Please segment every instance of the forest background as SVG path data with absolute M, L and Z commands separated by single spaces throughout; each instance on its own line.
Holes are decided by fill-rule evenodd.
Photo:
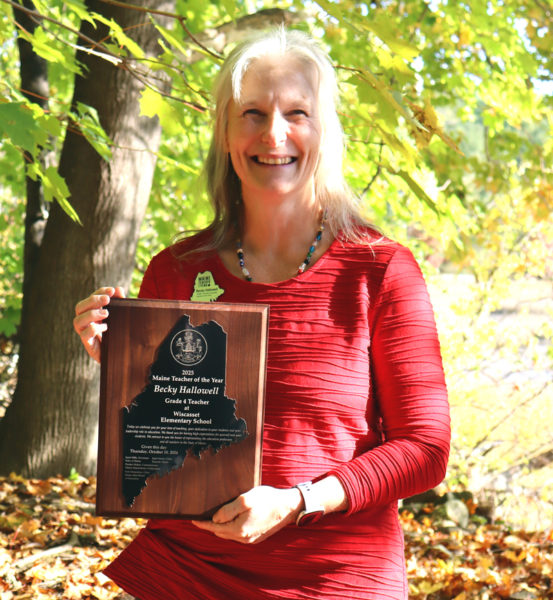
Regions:
M 99 369 L 87 357 L 71 327 L 74 303 L 102 284 L 121 284 L 134 295 L 149 258 L 182 230 L 204 226 L 211 218 L 201 172 L 211 129 L 210 85 L 224 55 L 248 31 L 280 23 L 312 33 L 328 49 L 341 81 L 341 116 L 349 147 L 344 170 L 369 219 L 384 232 L 412 249 L 425 273 L 435 306 L 452 408 L 453 439 L 449 471 L 439 494 L 464 499 L 470 519 L 485 518 L 536 531 L 550 531 L 553 515 L 553 206 L 553 10 L 548 0 L 410 0 L 289 2 L 280 4 L 235 0 L 39 1 L 0 0 L 0 386 L 0 475 L 33 478 L 93 476 L 95 464 Z M 450 518 L 466 519 L 453 511 Z

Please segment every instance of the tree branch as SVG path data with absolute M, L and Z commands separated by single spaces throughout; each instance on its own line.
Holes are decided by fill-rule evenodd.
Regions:
M 36 563 L 43 560 L 63 553 L 67 551 L 71 551 L 75 546 L 79 544 L 79 540 L 76 533 L 72 532 L 69 539 L 66 543 L 20 559 L 13 564 L 12 569 L 15 574 L 22 572 L 26 570 Z
M 473 447 L 473 452 L 479 448 L 488 439 L 491 434 L 509 419 L 521 408 L 528 404 L 545 391 L 551 383 L 547 382 L 541 386 L 541 388 L 528 397 L 522 402 L 517 404 L 507 413 L 492 426 L 488 430 Z
M 527 460 L 521 461 L 494 475 L 492 479 L 503 478 L 510 480 L 525 468 L 532 472 L 547 467 L 553 463 L 553 449 L 549 449 Z
M 380 147 L 379 152 L 377 168 L 372 178 L 371 179 L 362 191 L 360 195 L 362 197 L 366 194 L 380 174 L 382 169 L 381 161 L 383 150 L 384 144 L 382 141 L 378 143 Z

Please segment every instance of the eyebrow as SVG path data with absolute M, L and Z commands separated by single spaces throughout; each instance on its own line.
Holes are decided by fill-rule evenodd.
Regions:
M 284 105 L 289 104 L 299 104 L 303 106 L 311 106 L 312 102 L 309 96 L 300 96 L 302 97 L 285 98 L 281 101 Z M 246 99 L 248 98 L 235 102 L 236 105 L 241 107 L 252 106 L 256 106 L 259 104 L 264 104 L 264 101 L 259 99 Z

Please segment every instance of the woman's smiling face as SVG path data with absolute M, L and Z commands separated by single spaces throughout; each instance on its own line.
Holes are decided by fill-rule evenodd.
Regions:
M 241 181 L 244 200 L 250 197 L 258 200 L 260 195 L 310 200 L 313 192 L 313 175 L 318 161 L 321 137 L 321 129 L 318 116 L 317 79 L 315 69 L 293 57 L 265 57 L 253 61 L 243 77 L 239 103 L 232 100 L 229 106 L 226 148 L 230 155 L 234 169 Z

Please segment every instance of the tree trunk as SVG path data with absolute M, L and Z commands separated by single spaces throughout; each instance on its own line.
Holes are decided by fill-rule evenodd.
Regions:
M 37 264 L 48 212 L 48 208 L 44 198 L 42 183 L 39 178 L 33 179 L 26 177 L 26 202 L 24 248 L 24 272 L 23 295 L 26 295 L 35 265 Z M 37 104 L 44 109 L 48 108 L 49 87 L 47 65 L 47 61 L 35 53 L 30 43 L 21 36 L 17 39 L 20 61 L 20 70 L 21 90 L 30 102 Z M 14 5 L 13 10 L 16 23 L 24 30 L 33 33 L 38 25 L 37 21 L 30 18 L 28 14 Z M 24 0 L 22 4 L 24 8 L 35 10 L 32 0 Z M 24 160 L 29 164 L 33 159 L 29 152 L 24 152 Z M 39 159 L 45 167 L 46 158 L 43 154 Z
M 70 200 L 80 217 L 83 227 L 72 222 L 56 203 L 51 208 L 37 263 L 31 275 L 24 299 L 20 335 L 21 345 L 17 385 L 13 400 L 0 424 L 0 471 L 6 473 L 13 471 L 27 476 L 44 477 L 57 473 L 68 474 L 72 466 L 86 476 L 95 470 L 99 369 L 87 356 L 72 328 L 75 303 L 101 285 L 128 285 L 133 270 L 136 245 L 149 195 L 160 134 L 159 122 L 139 116 L 138 98 L 142 85 L 125 69 L 87 53 L 81 53 L 79 58 L 84 67 L 84 77 L 77 77 L 73 100 L 96 107 L 102 125 L 114 144 L 113 156 L 109 162 L 103 161 L 73 125 L 68 128 L 61 156 L 59 169 L 71 192 Z M 96 0 L 86 3 L 89 9 L 113 19 L 150 55 L 159 51 L 156 31 L 146 14 L 137 10 L 125 9 Z M 136 0 L 133 6 L 173 11 L 172 0 Z M 102 27 L 94 28 L 85 21 L 80 30 L 90 38 L 103 41 L 108 31 Z

